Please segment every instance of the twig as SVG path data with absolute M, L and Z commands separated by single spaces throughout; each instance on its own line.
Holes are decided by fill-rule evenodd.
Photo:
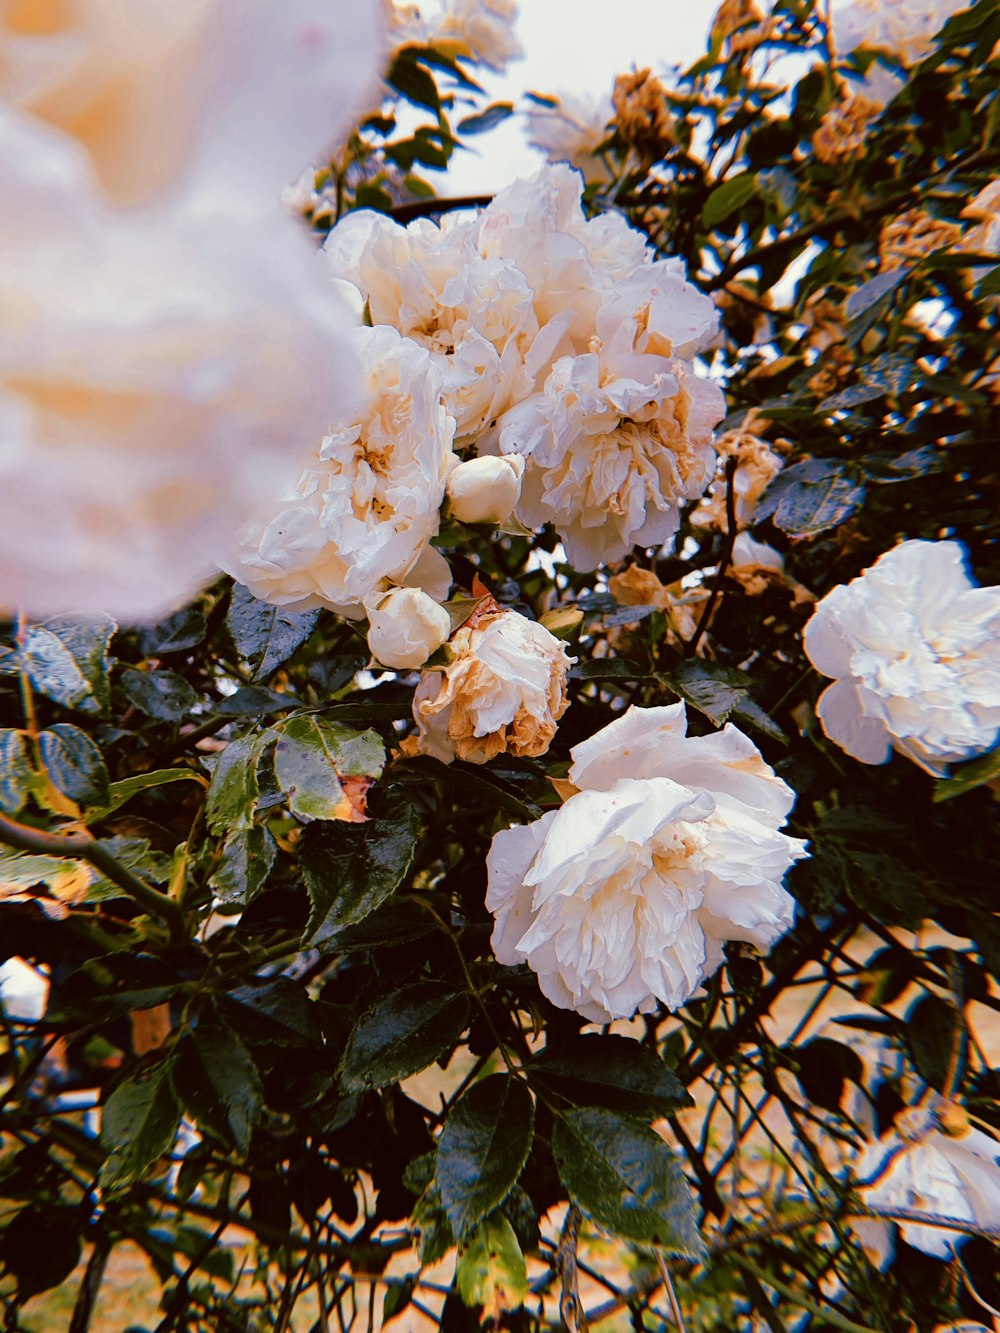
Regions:
M 39 854 L 85 860 L 168 926 L 172 944 L 181 945 L 187 942 L 187 933 L 183 913 L 176 902 L 147 883 L 118 861 L 101 841 L 79 835 L 58 835 L 39 830 L 0 814 L 0 841 L 18 850 Z
M 425 199 L 395 206 L 388 210 L 389 215 L 403 225 L 420 217 L 431 216 L 464 209 L 483 208 L 492 203 L 493 195 L 475 195 Z
M 657 1263 L 670 1303 L 674 1322 L 679 1333 L 687 1333 L 687 1330 L 673 1280 L 663 1253 L 658 1248 L 655 1253 Z

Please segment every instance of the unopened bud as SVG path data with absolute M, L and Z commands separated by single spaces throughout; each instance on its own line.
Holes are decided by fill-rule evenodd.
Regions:
M 458 464 L 449 475 L 447 489 L 453 515 L 462 522 L 501 524 L 509 519 L 520 498 L 521 480 L 525 465 L 524 459 L 518 455 L 478 457 Z
M 451 622 L 447 611 L 422 590 L 414 588 L 398 588 L 389 592 L 380 602 L 367 604 L 370 626 L 367 637 L 369 648 L 378 661 L 388 667 L 399 669 L 414 669 L 423 665 L 431 655 L 447 641 L 451 632 Z

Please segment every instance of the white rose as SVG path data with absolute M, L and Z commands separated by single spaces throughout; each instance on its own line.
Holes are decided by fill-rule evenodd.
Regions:
M 909 540 L 882 555 L 862 575 L 822 597 L 804 631 L 804 650 L 815 668 L 835 680 L 820 697 L 816 711 L 827 736 L 854 758 L 871 765 L 886 762 L 893 747 L 933 775 L 940 775 L 947 764 L 992 749 L 1000 735 L 1000 587 L 978 588 L 967 575 L 961 543 Z
M 87 152 L 104 191 L 115 204 L 146 203 L 172 189 L 205 191 L 245 212 L 247 200 L 270 201 L 319 152 L 336 141 L 376 93 L 381 38 L 375 0 L 127 0 L 78 0 L 60 4 L 23 0 L 0 12 L 0 99 L 75 137 Z
M 958 1133 L 946 1132 L 947 1113 L 954 1109 L 934 1094 L 926 1105 L 897 1114 L 893 1127 L 863 1151 L 851 1168 L 858 1194 L 867 1207 L 890 1214 L 899 1211 L 916 1213 L 917 1217 L 898 1226 L 906 1243 L 939 1259 L 950 1259 L 967 1235 L 961 1228 L 962 1221 L 1000 1231 L 1000 1142 L 976 1128 L 962 1127 Z M 894 1222 L 858 1217 L 850 1225 L 881 1268 L 892 1258 Z M 934 1224 L 933 1218 L 960 1224 L 954 1228 Z M 929 1225 L 919 1222 L 920 1214 L 927 1215 Z
M 500 457 L 485 456 L 468 460 L 458 464 L 448 478 L 447 491 L 453 515 L 461 522 L 503 524 L 510 518 L 520 497 L 521 483 L 525 465 L 523 457 L 513 455 Z
M 620 360 L 621 370 L 597 353 L 559 360 L 540 392 L 506 414 L 500 424 L 500 448 L 504 453 L 517 452 L 528 458 L 517 517 L 532 528 L 553 522 L 574 568 L 584 572 L 622 559 L 633 547 L 661 546 L 678 530 L 681 504 L 702 494 L 714 471 L 715 456 L 711 443 L 711 426 L 724 412 L 723 396 L 715 386 L 690 374 L 686 363 L 648 354 Z
M 881 0 L 854 0 L 852 3 L 834 8 L 832 16 L 832 34 L 835 47 L 841 55 L 847 55 L 860 47 L 881 49 L 890 53 L 904 68 L 909 68 L 929 54 L 934 38 L 951 16 L 970 5 L 970 0 Z M 883 105 L 889 102 L 902 86 L 902 81 L 876 62 L 871 68 L 860 86 L 868 99 Z
M 387 326 L 355 329 L 351 339 L 363 362 L 364 403 L 359 410 L 342 416 L 317 444 L 293 487 L 271 500 L 245 534 L 228 570 L 261 598 L 279 605 L 325 606 L 357 618 L 364 600 L 390 584 L 425 583 L 416 568 L 426 570 L 436 591 L 440 581 L 440 553 L 431 554 L 427 543 L 437 532 L 446 479 L 455 459 L 451 447 L 455 423 L 440 404 L 441 377 L 427 351 Z
M 492 939 L 495 955 L 505 965 L 528 963 L 548 999 L 599 1024 L 685 1003 L 722 962 L 724 942 L 737 939 L 765 951 L 792 925 L 796 905 L 780 883 L 792 862 L 806 854 L 804 842 L 779 832 L 794 801 L 794 793 L 766 764 L 750 740 L 731 724 L 712 736 L 687 737 L 684 703 L 652 709 L 634 707 L 574 749 L 568 780 L 578 789 L 561 808 L 530 824 L 497 833 L 487 860 L 489 879 L 486 903 L 497 919 Z
M 515 0 L 443 0 L 441 16 L 433 27 L 430 36 L 431 44 L 447 52 L 451 49 L 456 53 L 502 73 L 512 61 L 523 57 L 524 53 L 514 33 L 519 7 Z
M 261 500 L 293 481 L 308 446 L 321 434 L 333 404 L 353 401 L 358 363 L 348 341 L 355 318 L 334 290 L 324 289 L 315 252 L 293 222 L 276 211 L 244 219 L 192 210 L 111 213 L 95 192 L 85 156 L 75 141 L 25 117 L 0 112 L 0 248 L 4 252 L 0 294 L 0 606 L 32 613 L 105 611 L 129 620 L 156 617 L 194 594 L 215 572 L 228 542 Z
M 413 712 L 419 732 L 410 745 L 413 750 L 449 762 L 456 758 L 479 764 L 502 752 L 525 756 L 541 755 L 549 748 L 558 720 L 567 709 L 566 678 L 571 661 L 563 644 L 544 627 L 513 611 L 487 610 L 456 631 L 449 646 L 454 658 L 443 671 L 426 671 L 414 695 Z
M 371 653 L 385 666 L 398 669 L 415 669 L 422 666 L 432 654 L 448 640 L 451 632 L 451 622 L 447 611 L 424 592 L 415 588 L 398 588 L 392 590 L 383 598 L 370 602 L 367 609 L 370 624 L 367 640 Z
M 554 106 L 533 105 L 526 113 L 528 142 L 539 150 L 550 163 L 564 163 L 580 171 L 586 181 L 608 183 L 614 179 L 614 173 L 597 151 L 611 134 L 615 113 L 610 97 L 579 96 L 565 93 L 559 96 Z

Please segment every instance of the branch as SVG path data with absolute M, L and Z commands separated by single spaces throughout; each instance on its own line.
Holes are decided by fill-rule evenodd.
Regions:
M 187 932 L 183 914 L 175 901 L 150 885 L 119 862 L 103 842 L 79 835 L 61 835 L 49 833 L 20 823 L 0 813 L 0 842 L 19 850 L 37 854 L 85 860 L 168 926 L 172 945 L 181 945 L 187 943 Z
M 477 196 L 436 197 L 398 205 L 388 210 L 388 215 L 402 225 L 419 218 L 465 209 L 484 208 L 492 202 L 494 195 L 475 195 Z

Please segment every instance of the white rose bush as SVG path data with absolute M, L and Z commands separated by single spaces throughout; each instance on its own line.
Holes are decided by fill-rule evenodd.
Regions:
M 1000 755 L 1000 562 L 997 526 L 997 5 L 955 0 L 724 0 L 696 64 L 677 68 L 665 33 L 651 33 L 643 67 L 607 71 L 607 98 L 548 91 L 491 102 L 488 80 L 526 54 L 513 0 L 378 2 L 15 0 L 0 20 L 0 1013 L 0 1300 L 5 1328 L 102 1330 L 117 1286 L 129 1283 L 129 1330 L 460 1331 L 840 1329 L 904 1333 L 991 1326 L 1000 1307 L 1000 933 L 995 873 Z M 448 163 L 514 117 L 538 155 L 532 169 L 475 199 L 450 192 Z

